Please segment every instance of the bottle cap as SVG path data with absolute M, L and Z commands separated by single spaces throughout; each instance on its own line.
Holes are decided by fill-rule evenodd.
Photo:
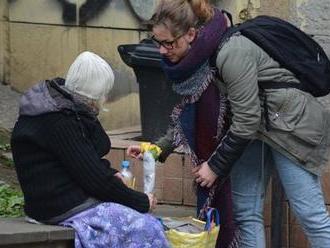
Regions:
M 124 168 L 129 168 L 129 161 L 125 160 L 123 162 L 122 160 L 121 167 Z

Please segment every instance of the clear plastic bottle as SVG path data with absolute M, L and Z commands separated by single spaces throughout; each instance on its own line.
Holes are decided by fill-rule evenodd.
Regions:
M 121 168 L 122 168 L 120 172 L 124 178 L 124 180 L 127 186 L 133 189 L 135 188 L 135 179 L 130 169 L 130 165 L 129 161 L 125 160 L 121 162 Z

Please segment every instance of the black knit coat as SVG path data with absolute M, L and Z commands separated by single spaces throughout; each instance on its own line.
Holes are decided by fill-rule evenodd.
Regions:
M 25 202 L 25 211 L 28 216 L 40 221 L 47 220 L 64 213 L 81 204 L 89 198 L 93 198 L 102 202 L 115 202 L 133 208 L 140 212 L 147 212 L 149 208 L 149 201 L 147 195 L 133 190 L 127 187 L 114 175 L 118 171 L 111 168 L 109 161 L 102 157 L 109 152 L 111 144 L 109 138 L 96 117 L 90 113 L 82 104 L 78 105 L 71 100 L 64 97 L 59 87 L 48 82 L 42 82 L 26 93 L 21 100 L 20 113 L 18 120 L 13 130 L 11 144 L 15 166 L 19 181 L 24 194 Z

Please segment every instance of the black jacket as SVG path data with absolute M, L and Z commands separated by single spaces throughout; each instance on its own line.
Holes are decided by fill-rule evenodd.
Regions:
M 78 103 L 64 97 L 68 93 L 56 84 L 48 82 L 42 82 L 34 87 L 22 97 L 21 101 L 19 118 L 13 130 L 11 143 L 16 170 L 25 198 L 25 213 L 38 221 L 44 221 L 60 215 L 80 205 L 90 198 L 106 202 L 115 202 L 133 208 L 140 212 L 147 212 L 149 208 L 149 201 L 147 195 L 127 188 L 114 174 L 118 171 L 111 168 L 108 160 L 101 158 L 110 151 L 110 140 L 95 115 L 90 112 L 86 105 Z

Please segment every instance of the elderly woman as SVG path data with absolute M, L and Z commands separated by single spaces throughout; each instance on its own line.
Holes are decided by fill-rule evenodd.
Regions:
M 28 216 L 40 222 L 50 224 L 56 224 L 73 227 L 76 232 L 75 247 L 164 247 L 168 246 L 161 224 L 147 212 L 154 208 L 156 204 L 156 200 L 153 195 L 149 195 L 130 189 L 123 183 L 120 173 L 111 167 L 109 161 L 102 157 L 109 152 L 111 144 L 109 139 L 97 118 L 100 109 L 114 83 L 114 74 L 108 63 L 97 55 L 91 52 L 83 52 L 78 56 L 69 69 L 66 79 L 57 78 L 43 81 L 34 86 L 21 97 L 19 117 L 13 131 L 11 142 L 14 160 L 19 181 L 25 197 L 25 211 Z

